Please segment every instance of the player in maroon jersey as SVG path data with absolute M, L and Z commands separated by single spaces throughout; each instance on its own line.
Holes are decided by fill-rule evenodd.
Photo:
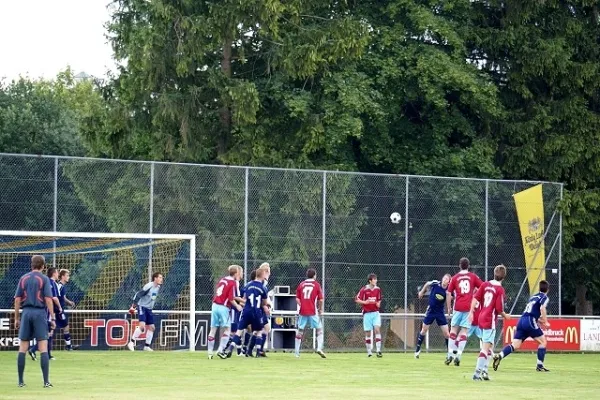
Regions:
M 368 357 L 372 357 L 372 344 L 371 340 L 372 334 L 374 331 L 377 355 L 378 359 L 382 357 L 381 346 L 381 336 L 380 329 L 381 325 L 380 308 L 382 297 L 381 289 L 377 285 L 377 276 L 373 273 L 368 276 L 368 284 L 361 288 L 355 299 L 355 303 L 362 305 L 363 319 L 363 326 L 365 333 L 365 341 Z
M 208 355 L 209 359 L 213 359 L 213 354 L 217 329 L 222 328 L 222 335 L 218 351 L 218 355 L 222 358 L 224 348 L 226 347 L 229 340 L 231 324 L 230 315 L 232 306 L 241 312 L 242 308 L 235 299 L 235 297 L 239 290 L 239 281 L 241 277 L 242 267 L 235 265 L 228 266 L 228 276 L 220 279 L 216 286 L 215 293 L 213 300 L 211 315 L 211 328 L 208 337 Z
M 469 321 L 473 323 L 475 311 L 479 304 L 480 310 L 478 318 L 478 325 L 481 330 L 482 347 L 477 362 L 473 380 L 489 380 L 488 369 L 491 358 L 491 352 L 495 338 L 497 317 L 501 314 L 505 320 L 509 320 L 510 316 L 504 312 L 504 305 L 505 291 L 501 284 L 506 275 L 506 267 L 503 265 L 497 265 L 494 270 L 494 280 L 483 283 L 473 298 L 469 314 Z
M 448 309 L 452 309 L 451 304 L 451 297 L 455 297 L 454 311 L 451 322 L 450 337 L 448 344 L 448 353 L 444 364 L 449 365 L 453 360 L 456 366 L 460 366 L 460 359 L 459 352 L 462 353 L 466 344 L 467 338 L 467 332 L 471 325 L 468 320 L 469 313 L 474 291 L 482 285 L 482 280 L 475 274 L 469 271 L 470 263 L 467 258 L 461 258 L 459 262 L 460 272 L 453 276 L 448 287 L 447 305 Z
M 316 329 L 317 341 L 317 352 L 322 358 L 326 358 L 323 349 L 323 345 L 324 339 L 322 325 L 319 316 L 323 314 L 324 298 L 321 286 L 316 280 L 316 270 L 311 268 L 307 270 L 306 277 L 308 278 L 299 284 L 296 291 L 296 301 L 299 308 L 298 327 L 295 342 L 295 356 L 299 358 L 301 343 L 303 336 L 304 330 L 308 324 L 309 328 Z M 318 310 L 316 305 L 318 300 Z

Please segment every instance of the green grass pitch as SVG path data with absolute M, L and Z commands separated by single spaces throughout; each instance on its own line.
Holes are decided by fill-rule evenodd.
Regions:
M 551 373 L 537 373 L 534 368 L 536 356 L 530 353 L 512 355 L 504 361 L 497 372 L 491 371 L 492 382 L 475 382 L 471 380 L 476 354 L 466 354 L 460 367 L 443 365 L 444 354 L 422 354 L 418 361 L 409 354 L 385 354 L 383 359 L 367 358 L 365 354 L 330 353 L 324 361 L 314 354 L 304 352 L 300 360 L 287 353 L 270 353 L 267 359 L 234 358 L 227 360 L 208 360 L 205 352 L 78 352 L 60 352 L 55 353 L 57 360 L 51 362 L 51 380 L 55 388 L 43 390 L 39 360 L 34 362 L 27 358 L 25 376 L 26 388 L 17 388 L 16 352 L 0 352 L 0 399 L 182 399 L 251 399 L 253 392 L 244 389 L 246 383 L 253 388 L 255 398 L 310 399 L 424 399 L 455 398 L 463 400 L 472 399 L 541 399 L 600 399 L 600 355 L 562 354 L 548 354 L 546 364 Z M 257 387 L 262 391 L 256 397 Z

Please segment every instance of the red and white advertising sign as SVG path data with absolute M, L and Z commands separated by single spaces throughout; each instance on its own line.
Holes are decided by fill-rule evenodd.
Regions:
M 581 331 L 580 320 L 572 319 L 550 319 L 550 328 L 543 330 L 548 342 L 547 348 L 551 351 L 579 351 L 581 346 Z M 504 345 L 510 344 L 514 337 L 516 330 L 516 326 L 518 322 L 518 318 L 514 318 L 509 321 L 504 321 L 503 333 L 503 341 Z M 521 350 L 536 350 L 539 344 L 529 337 L 521 346 Z

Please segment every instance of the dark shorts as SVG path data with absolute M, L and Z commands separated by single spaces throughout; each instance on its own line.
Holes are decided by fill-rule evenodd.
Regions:
M 436 322 L 438 326 L 443 326 L 448 324 L 447 321 L 446 316 L 442 313 L 426 313 L 423 322 L 426 325 L 431 325 L 434 321 Z
M 528 337 L 535 338 L 545 335 L 538 325 L 536 320 L 530 317 L 522 317 L 518 322 L 514 336 L 514 339 L 525 341 Z
M 231 331 L 234 332 L 238 330 L 240 326 L 239 324 L 241 317 L 241 312 L 240 312 L 235 309 L 231 311 L 232 313 L 232 317 L 231 322 L 232 320 L 231 327 Z M 243 327 L 240 329 L 244 329 Z
M 254 332 L 262 330 L 264 326 L 263 319 L 264 316 L 260 315 L 254 315 L 247 313 L 242 315 L 238 327 L 244 328 L 250 326 L 252 331 Z
M 48 334 L 50 326 L 47 315 L 46 310 L 39 308 L 25 308 L 22 313 L 19 334 L 19 339 L 22 341 L 28 341 L 33 339 L 40 340 L 48 340 Z
M 154 320 L 153 313 L 151 309 L 145 308 L 140 306 L 138 309 L 139 315 L 139 322 L 143 322 L 147 325 L 154 325 Z
M 61 313 L 57 313 L 56 316 L 56 329 L 62 329 L 68 326 L 68 317 L 65 313 L 59 314 Z
M 266 315 L 263 314 L 262 321 L 263 326 L 269 324 L 270 322 L 270 317 Z

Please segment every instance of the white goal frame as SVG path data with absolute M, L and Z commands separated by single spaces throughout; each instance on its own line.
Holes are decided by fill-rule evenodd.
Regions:
M 158 240 L 163 239 L 189 241 L 190 245 L 190 263 L 189 267 L 190 291 L 190 310 L 184 313 L 189 313 L 189 351 L 195 351 L 196 321 L 196 276 L 195 272 L 196 268 L 196 235 L 190 234 L 160 234 L 138 233 L 111 233 L 77 232 L 32 231 L 22 231 L 0 230 L 0 236 L 33 237 L 67 238 L 112 239 L 129 239 Z M 77 312 L 120 312 L 123 310 L 77 310 Z M 153 244 L 149 244 L 150 249 Z M 159 314 L 161 310 L 157 310 Z

